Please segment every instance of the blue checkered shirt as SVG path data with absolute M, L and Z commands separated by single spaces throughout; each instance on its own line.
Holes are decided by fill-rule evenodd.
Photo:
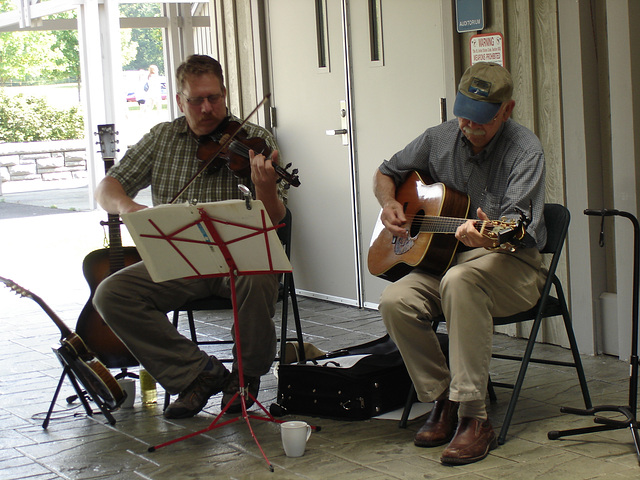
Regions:
M 436 182 L 441 182 L 448 187 L 468 195 L 470 199 L 470 217 L 475 218 L 477 208 L 481 207 L 490 219 L 515 219 L 519 217 L 516 207 L 528 213 L 530 200 L 533 207 L 532 221 L 527 230 L 524 246 L 542 249 L 546 242 L 546 230 L 543 217 L 545 197 L 545 165 L 543 149 L 539 140 L 530 130 L 511 119 L 504 123 L 489 144 L 478 154 L 474 155 L 470 143 L 460 130 L 457 119 L 453 119 L 427 130 L 379 167 L 381 173 L 392 177 L 397 185 L 401 184 L 412 171 L 428 176 Z

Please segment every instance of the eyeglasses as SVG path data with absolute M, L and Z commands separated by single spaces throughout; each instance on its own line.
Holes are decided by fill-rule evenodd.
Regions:
M 191 105 L 195 106 L 199 106 L 203 104 L 206 98 L 209 103 L 213 105 L 218 103 L 224 96 L 223 94 L 218 94 L 210 95 L 206 97 L 188 97 L 182 92 L 179 93 L 184 96 L 187 102 Z

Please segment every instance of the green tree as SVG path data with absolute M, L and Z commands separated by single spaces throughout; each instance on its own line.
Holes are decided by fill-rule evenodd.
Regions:
M 51 32 L 55 38 L 55 42 L 51 46 L 51 51 L 58 51 L 62 54 L 57 63 L 61 75 L 60 79 L 71 78 L 79 82 L 81 77 L 80 66 L 79 49 L 78 34 L 76 30 L 59 30 Z M 56 15 L 50 18 L 77 18 L 76 10 L 66 12 Z
M 50 46 L 56 41 L 55 37 L 49 32 L 6 32 L 0 33 L 0 82 L 4 83 L 16 79 L 30 81 L 43 78 L 49 80 L 56 77 L 64 68 L 60 66 L 63 56 L 60 50 L 52 50 Z
M 138 44 L 132 41 L 132 34 L 131 29 L 121 29 L 120 32 L 121 54 L 121 60 L 123 66 L 128 64 L 135 60 L 137 54 L 138 48 Z
M 137 49 L 135 57 L 127 62 L 123 53 L 123 70 L 137 70 L 146 69 L 153 64 L 157 65 L 161 76 L 165 74 L 162 34 L 161 29 L 157 28 L 146 28 L 131 29 L 131 44 L 137 44 Z M 136 17 L 158 17 L 162 15 L 162 10 L 159 4 L 120 4 L 120 15 L 127 18 Z

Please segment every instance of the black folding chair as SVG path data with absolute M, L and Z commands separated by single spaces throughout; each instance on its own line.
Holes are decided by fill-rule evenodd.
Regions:
M 551 255 L 548 275 L 540 299 L 532 309 L 506 317 L 497 317 L 493 319 L 494 325 L 505 325 L 533 320 L 529 337 L 523 356 L 517 356 L 494 353 L 492 358 L 521 361 L 520 369 L 515 383 L 511 384 L 489 381 L 489 392 L 491 400 L 495 399 L 494 387 L 501 387 L 513 389 L 498 439 L 499 444 L 504 444 L 524 381 L 529 363 L 536 363 L 576 368 L 577 374 L 586 408 L 591 408 L 592 405 L 570 315 L 560 280 L 556 275 L 556 271 L 570 222 L 570 214 L 567 208 L 558 204 L 545 204 L 544 215 L 547 232 L 547 243 L 542 253 Z M 573 358 L 573 362 L 536 358 L 532 358 L 532 354 L 543 318 L 562 316 L 571 351 Z M 413 385 L 399 426 L 404 428 L 415 396 Z M 551 287 L 554 287 L 555 296 L 551 295 Z M 444 317 L 435 320 L 444 321 Z

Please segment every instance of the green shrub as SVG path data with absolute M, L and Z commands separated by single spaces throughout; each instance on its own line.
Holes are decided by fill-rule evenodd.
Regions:
M 0 90 L 0 141 L 9 143 L 54 140 L 79 139 L 84 138 L 84 118 L 79 108 L 75 106 L 65 110 L 57 109 L 50 106 L 44 99 L 35 97 L 25 97 L 22 93 L 9 98 L 4 91 Z

